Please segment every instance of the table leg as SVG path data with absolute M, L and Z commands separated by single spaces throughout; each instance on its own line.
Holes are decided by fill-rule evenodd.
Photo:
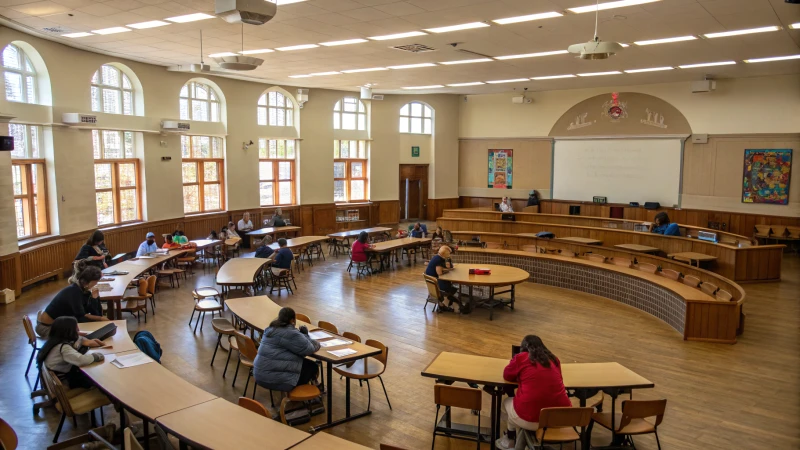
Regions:
M 150 448 L 150 435 L 149 422 L 146 420 L 144 418 L 142 422 L 144 430 L 143 436 L 144 442 L 144 448 L 145 450 L 149 450 Z
M 332 417 L 332 407 L 333 393 L 332 395 L 333 387 L 333 366 L 331 362 L 326 362 L 327 394 L 327 424 L 331 424 L 333 420 Z
M 121 303 L 121 299 L 116 299 L 118 300 L 114 300 L 114 306 L 116 311 L 115 314 L 115 320 L 121 320 L 122 318 Z
M 332 363 L 326 361 L 327 367 L 326 373 L 327 379 L 327 414 L 327 423 L 310 428 L 312 432 L 316 432 L 369 415 L 373 412 L 370 411 L 365 411 L 355 414 L 350 414 L 350 379 L 347 380 L 346 393 L 346 417 L 335 421 L 332 419 L 333 377 Z
M 351 380 L 348 376 L 346 379 L 346 413 L 345 415 L 348 419 L 350 416 L 350 400 L 351 384 Z

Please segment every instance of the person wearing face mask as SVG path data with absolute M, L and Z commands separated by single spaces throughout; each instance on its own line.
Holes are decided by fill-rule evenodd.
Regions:
M 74 263 L 73 275 L 69 279 L 70 285 L 59 291 L 38 318 L 35 330 L 38 335 L 43 338 L 48 337 L 52 324 L 57 318 L 65 316 L 74 317 L 78 322 L 99 321 L 104 321 L 108 320 L 97 307 L 99 303 L 99 291 L 96 287 L 97 283 L 102 277 L 102 271 L 95 266 L 90 265 L 84 260 L 79 260 Z
M 155 242 L 155 234 L 149 231 L 146 235 L 146 241 L 140 244 L 136 256 L 137 257 L 143 256 L 157 251 L 158 247 Z
M 106 260 L 109 254 L 107 249 L 104 244 L 104 236 L 103 232 L 99 230 L 95 230 L 90 236 L 80 250 L 74 260 L 87 260 L 88 263 L 102 269 L 108 267 Z

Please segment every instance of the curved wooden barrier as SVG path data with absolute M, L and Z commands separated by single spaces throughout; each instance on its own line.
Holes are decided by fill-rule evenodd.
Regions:
M 461 248 L 453 254 L 453 262 L 465 264 L 501 264 L 519 268 L 528 272 L 532 282 L 599 295 L 639 309 L 660 319 L 682 334 L 685 340 L 690 340 L 734 344 L 743 324 L 741 312 L 744 301 L 744 290 L 732 283 L 726 283 L 727 289 L 734 285 L 737 289 L 731 292 L 735 297 L 730 301 L 717 300 L 701 290 L 663 276 L 632 268 L 597 262 L 588 259 L 512 250 L 471 248 Z
M 718 259 L 710 265 L 710 270 L 735 281 L 748 282 L 780 281 L 782 255 L 785 245 L 766 245 L 741 247 L 704 241 L 695 239 L 616 229 L 528 222 L 515 222 L 498 220 L 462 219 L 442 217 L 436 221 L 444 229 L 465 234 L 499 233 L 512 236 L 524 233 L 553 232 L 558 238 L 569 237 L 583 237 L 601 240 L 604 247 L 612 247 L 617 244 L 638 244 L 658 248 L 664 253 L 695 252 L 713 256 Z M 518 238 L 507 237 L 504 241 L 511 245 L 517 245 Z

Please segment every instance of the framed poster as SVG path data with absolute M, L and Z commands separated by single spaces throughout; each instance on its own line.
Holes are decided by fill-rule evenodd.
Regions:
M 507 149 L 490 149 L 488 152 L 488 188 L 512 189 L 512 164 L 513 160 L 512 155 L 513 150 Z
M 788 205 L 792 149 L 745 149 L 744 154 L 744 162 L 742 196 L 742 203 L 762 203 L 784 205 Z

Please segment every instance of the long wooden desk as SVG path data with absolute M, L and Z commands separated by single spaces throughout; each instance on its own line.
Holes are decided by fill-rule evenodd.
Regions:
M 408 238 L 394 239 L 374 244 L 365 252 L 374 254 L 379 256 L 380 264 L 380 271 L 383 271 L 390 264 L 386 264 L 392 253 L 403 248 L 417 248 L 424 245 L 428 245 L 432 242 L 432 238 L 416 238 L 406 237 Z M 409 259 L 409 265 L 411 263 Z
M 556 237 L 581 237 L 601 240 L 604 247 L 613 247 L 618 244 L 636 244 L 659 248 L 663 253 L 695 252 L 713 256 L 719 258 L 708 269 L 734 281 L 778 281 L 780 277 L 784 245 L 765 245 L 742 247 L 705 241 L 696 239 L 617 229 L 528 222 L 515 222 L 495 220 L 461 219 L 442 217 L 436 221 L 443 229 L 450 230 L 455 237 L 457 233 L 466 236 L 493 233 L 519 235 L 523 233 L 535 233 L 546 231 L 554 233 Z M 517 239 L 503 239 L 511 245 L 517 245 Z
M 251 231 L 246 234 L 249 236 L 262 237 L 268 235 L 273 235 L 277 237 L 280 233 L 285 235 L 292 231 L 296 235 L 301 229 L 301 227 L 295 226 L 284 226 L 282 227 L 267 227 Z
M 492 264 L 457 264 L 450 271 L 441 275 L 440 280 L 452 282 L 468 288 L 468 296 L 470 303 L 475 303 L 473 292 L 474 287 L 479 286 L 489 287 L 488 298 L 481 304 L 490 310 L 490 320 L 493 320 L 494 306 L 507 306 L 513 311 L 515 300 L 515 285 L 528 280 L 529 276 L 528 272 L 518 268 Z M 486 268 L 492 271 L 487 275 L 477 275 L 468 273 L 470 268 Z M 494 299 L 495 295 L 501 295 L 509 292 L 511 297 L 508 301 Z M 509 290 L 496 292 L 495 288 L 509 286 Z
M 221 266 L 216 275 L 216 283 L 222 287 L 225 293 L 230 286 L 252 286 L 256 283 L 256 278 L 264 266 L 271 264 L 270 260 L 262 258 L 234 258 L 228 260 Z
M 318 433 L 290 448 L 293 450 L 367 450 L 368 448 L 356 443 L 349 441 L 343 439 L 327 433 Z
M 383 227 L 372 227 L 361 229 L 351 230 L 328 234 L 328 237 L 337 239 L 350 238 L 356 238 L 361 232 L 365 232 L 369 235 L 372 235 L 391 232 L 393 230 L 391 228 Z
M 97 330 L 110 323 L 114 323 L 117 327 L 116 334 L 104 340 L 104 344 L 112 346 L 109 348 L 89 348 L 88 353 L 115 354 L 124 353 L 138 349 L 127 332 L 126 320 L 115 320 L 110 322 L 102 321 L 79 323 L 80 331 L 89 333 Z
M 479 266 L 488 261 L 522 269 L 530 273 L 530 281 L 561 288 L 575 290 L 605 297 L 636 308 L 655 316 L 682 334 L 684 339 L 732 344 L 736 342 L 736 338 L 743 330 L 741 312 L 744 301 L 744 291 L 735 283 L 716 277 L 701 269 L 691 268 L 691 274 L 699 274 L 719 287 L 723 282 L 735 298 L 731 301 L 717 300 L 698 289 L 660 275 L 607 263 L 596 262 L 589 259 L 510 250 L 494 249 L 460 248 L 452 257 L 454 263 L 461 265 Z
M 347 377 L 346 402 L 346 417 L 335 421 L 332 417 L 333 385 L 333 366 L 343 364 L 379 354 L 381 350 L 356 342 L 321 349 L 309 357 L 326 362 L 327 412 L 327 423 L 314 427 L 314 431 L 318 431 L 371 414 L 371 410 L 351 415 L 350 410 L 350 393 L 349 384 L 351 379 Z M 269 327 L 269 323 L 277 317 L 282 306 L 275 304 L 268 296 L 254 296 L 227 300 L 226 304 L 231 312 L 253 330 L 261 332 Z M 338 357 L 328 352 L 345 348 L 352 348 L 356 353 L 343 357 Z M 297 320 L 297 326 L 305 325 L 311 332 L 318 327 Z
M 322 242 L 328 240 L 328 236 L 302 236 L 294 238 L 288 239 L 287 240 L 286 248 L 294 249 L 312 244 Z M 268 246 L 274 250 L 278 250 L 280 248 L 278 242 L 274 242 Z

